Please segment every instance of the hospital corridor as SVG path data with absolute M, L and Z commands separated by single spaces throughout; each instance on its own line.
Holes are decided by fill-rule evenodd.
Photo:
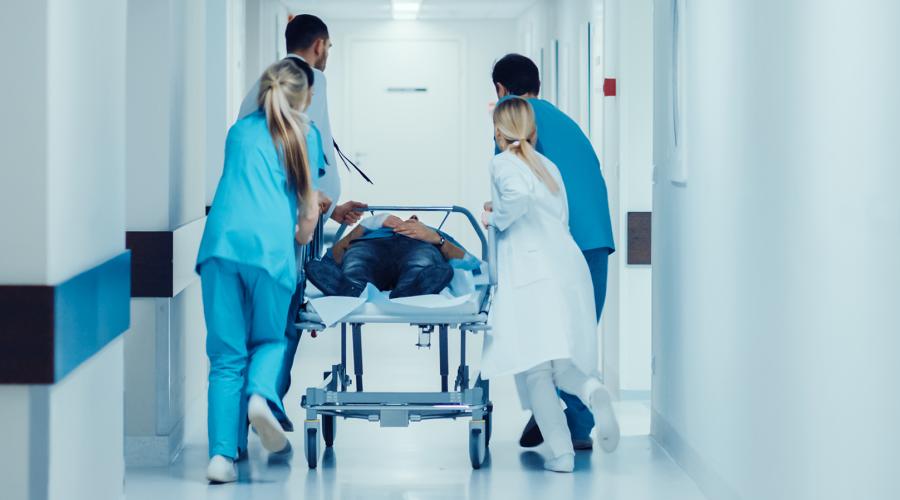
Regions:
M 0 4 L 0 93 L 8 99 L 0 119 L 0 437 L 0 500 L 310 499 L 395 500 L 898 500 L 900 490 L 900 2 L 885 0 L 7 0 Z

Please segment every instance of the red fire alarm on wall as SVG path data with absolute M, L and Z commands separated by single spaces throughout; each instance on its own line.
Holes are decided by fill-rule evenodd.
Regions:
M 603 88 L 604 96 L 617 96 L 616 78 L 606 78 L 604 81 Z

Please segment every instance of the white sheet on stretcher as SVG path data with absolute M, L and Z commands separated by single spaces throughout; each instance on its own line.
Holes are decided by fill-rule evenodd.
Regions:
M 307 297 L 310 297 L 310 304 L 326 326 L 331 327 L 352 314 L 365 309 L 367 313 L 401 317 L 405 315 L 418 315 L 436 313 L 443 315 L 454 314 L 475 314 L 480 304 L 476 303 L 479 297 L 478 288 L 486 284 L 486 273 L 482 272 L 478 277 L 474 276 L 473 272 L 454 268 L 454 277 L 450 285 L 439 294 L 390 299 L 389 292 L 380 291 L 370 283 L 359 297 L 325 296 L 311 284 L 307 285 Z

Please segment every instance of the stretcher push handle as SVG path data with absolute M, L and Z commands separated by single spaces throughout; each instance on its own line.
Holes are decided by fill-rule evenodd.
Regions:
M 498 282 L 497 257 L 497 230 L 495 226 L 489 224 L 488 229 L 488 258 L 487 256 L 489 280 L 491 286 L 496 286 Z

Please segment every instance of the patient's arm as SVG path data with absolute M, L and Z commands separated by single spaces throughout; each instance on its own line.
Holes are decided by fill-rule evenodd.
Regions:
M 418 240 L 435 245 L 440 245 L 439 249 L 446 260 L 455 259 L 461 259 L 465 257 L 465 251 L 449 241 L 445 241 L 441 244 L 442 236 L 435 230 L 425 225 L 421 222 L 417 220 L 407 220 L 393 229 L 396 233 Z
M 443 244 L 439 247 L 442 254 L 446 260 L 457 259 L 463 259 L 467 253 L 465 251 L 447 240 L 445 240 Z
M 351 243 L 363 235 L 365 231 L 365 228 L 361 226 L 357 226 L 346 236 L 344 237 L 334 245 L 332 250 L 334 259 L 337 264 L 340 265 L 344 254 Z

